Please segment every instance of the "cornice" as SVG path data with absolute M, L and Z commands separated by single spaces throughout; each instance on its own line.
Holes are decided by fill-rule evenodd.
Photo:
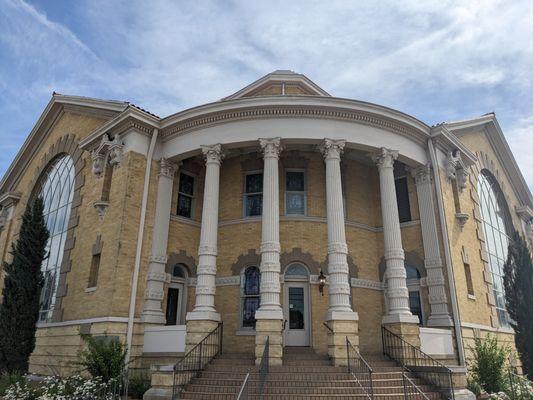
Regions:
M 354 122 L 386 130 L 401 135 L 424 145 L 429 135 L 429 127 L 416 119 L 400 112 L 368 103 L 351 100 L 328 97 L 306 96 L 265 96 L 232 100 L 210 104 L 190 109 L 166 118 L 161 121 L 161 134 L 164 140 L 183 135 L 196 130 L 220 124 L 246 120 L 276 118 L 302 118 L 325 119 Z
M 446 154 L 455 153 L 457 149 L 461 153 L 461 158 L 466 165 L 467 166 L 473 165 L 477 160 L 477 158 L 473 152 L 471 151 L 463 144 L 460 141 L 445 125 L 438 125 L 431 128 L 431 136 L 434 140 L 436 147 Z

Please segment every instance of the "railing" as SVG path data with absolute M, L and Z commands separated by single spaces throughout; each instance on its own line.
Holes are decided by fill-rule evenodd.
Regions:
M 509 380 L 509 387 L 511 398 L 511 400 L 533 399 L 532 391 L 533 383 L 524 377 L 519 375 L 515 373 L 509 368 L 508 376 Z
M 237 396 L 236 400 L 248 400 L 249 392 L 250 373 L 247 373 L 246 377 L 245 378 Z
M 261 360 L 259 367 L 259 394 L 262 398 L 263 394 L 265 385 L 269 370 L 269 337 L 267 337 Z
M 414 399 L 418 399 L 429 400 L 428 396 L 416 385 L 412 379 L 407 376 L 407 373 L 402 373 L 402 377 L 404 393 L 404 399 L 407 400 Z
M 373 370 L 355 347 L 354 347 L 346 336 L 347 361 L 348 371 L 355 379 L 370 400 L 374 399 L 373 386 L 373 377 L 372 379 Z
M 452 372 L 449 368 L 409 343 L 399 336 L 389 330 L 385 327 L 382 327 L 382 335 L 383 351 L 384 355 L 397 362 L 403 366 L 406 370 L 415 374 L 428 384 L 433 386 L 440 391 L 443 396 L 449 399 L 454 399 Z
M 220 322 L 217 327 L 195 346 L 180 360 L 174 365 L 173 372 L 172 400 L 176 398 L 190 380 L 195 377 L 217 356 L 222 352 L 223 325 Z
M 323 325 L 332 333 L 333 333 L 333 329 L 325 322 L 323 322 Z

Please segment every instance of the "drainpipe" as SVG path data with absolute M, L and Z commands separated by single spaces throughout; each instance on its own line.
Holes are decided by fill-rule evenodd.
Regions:
M 127 367 L 130 359 L 134 322 L 136 299 L 139 276 L 141 259 L 142 246 L 143 242 L 145 221 L 150 180 L 152 159 L 158 135 L 158 129 L 154 129 L 147 155 L 147 163 L 145 173 L 143 192 L 141 207 L 141 214 L 139 224 L 133 275 L 131 288 L 126 341 L 127 351 L 125 361 Z
M 434 145 L 431 137 L 428 141 L 428 145 L 435 183 L 436 193 L 439 215 L 441 223 L 441 229 L 444 242 L 444 249 L 446 265 L 452 308 L 452 313 L 454 324 L 456 340 L 460 365 L 462 366 L 466 365 L 465 362 L 464 346 L 463 342 L 457 296 L 454 278 L 452 259 L 446 222 L 440 178 L 438 171 L 438 164 Z

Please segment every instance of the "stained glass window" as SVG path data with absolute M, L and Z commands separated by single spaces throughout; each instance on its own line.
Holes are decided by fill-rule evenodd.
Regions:
M 188 218 L 192 218 L 193 203 L 195 186 L 195 180 L 193 176 L 181 172 L 180 177 L 178 191 L 178 196 L 177 215 Z
M 304 172 L 300 171 L 287 171 L 285 177 L 286 185 L 286 196 L 285 194 L 286 202 L 286 214 L 305 215 L 305 179 Z
M 508 233 L 510 230 L 510 225 L 508 209 L 498 184 L 492 175 L 484 169 L 478 177 L 478 190 L 480 202 L 481 217 L 482 217 L 486 248 L 489 254 L 489 263 L 493 280 L 493 289 L 500 326 L 509 327 L 509 317 L 505 303 L 505 296 L 503 282 L 503 266 L 507 258 L 508 248 L 510 239 Z
M 256 321 L 255 317 L 255 313 L 260 304 L 260 271 L 256 266 L 246 268 L 244 275 L 244 281 L 242 285 L 242 296 L 243 300 L 242 309 L 242 326 L 248 328 L 255 328 Z
M 180 278 L 184 279 L 185 277 L 184 266 L 181 265 L 183 264 L 177 264 L 173 267 L 172 276 L 175 278 Z
M 245 178 L 245 216 L 258 216 L 262 215 L 262 207 L 263 197 L 262 193 L 263 187 L 263 173 L 254 173 L 252 174 L 247 174 Z
M 56 299 L 56 294 L 59 278 L 59 270 L 62 262 L 63 254 L 74 191 L 75 168 L 71 157 L 66 154 L 55 159 L 48 167 L 41 181 L 41 186 L 39 194 L 43 199 L 44 205 L 44 216 L 50 235 L 46 249 L 49 256 L 43 261 L 42 268 L 44 279 L 44 285 L 41 294 L 39 321 L 49 321 L 52 316 Z
M 308 277 L 308 272 L 304 265 L 298 263 L 294 263 L 288 267 L 285 273 L 286 276 L 293 276 Z

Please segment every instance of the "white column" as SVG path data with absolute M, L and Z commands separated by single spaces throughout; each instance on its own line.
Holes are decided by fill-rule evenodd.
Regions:
M 161 158 L 160 164 L 155 215 L 151 252 L 149 263 L 147 278 L 147 286 L 145 292 L 145 299 L 143 311 L 141 315 L 141 322 L 163 324 L 167 321 L 162 310 L 162 302 L 164 295 L 164 284 L 166 280 L 166 274 L 167 248 L 173 184 L 173 180 L 177 165 L 163 158 Z
M 260 307 L 256 313 L 256 319 L 283 319 L 283 315 L 280 303 L 280 253 L 279 230 L 279 155 L 282 149 L 280 142 L 280 138 L 273 138 L 271 139 L 259 139 L 264 158 L 263 185 L 262 228 L 261 251 L 261 266 L 260 264 L 261 277 L 260 292 L 261 296 Z
M 321 147 L 326 166 L 327 223 L 328 235 L 328 256 L 329 306 L 326 318 L 327 321 L 336 320 L 357 320 L 357 313 L 353 312 L 350 302 L 350 291 L 349 270 L 347 260 L 347 248 L 345 232 L 345 222 L 342 189 L 340 158 L 345 145 L 345 140 L 325 139 Z
M 448 309 L 442 260 L 440 256 L 440 252 L 434 208 L 433 191 L 430 165 L 425 165 L 412 170 L 412 174 L 415 179 L 420 213 L 421 228 L 425 258 L 425 265 L 427 273 L 427 281 L 431 311 L 428 320 L 428 326 L 439 326 L 441 327 L 453 325 Z
M 202 146 L 202 150 L 206 161 L 206 172 L 204 186 L 204 190 L 199 253 L 199 260 L 197 272 L 196 298 L 195 309 L 187 314 L 186 321 L 195 320 L 203 320 L 220 321 L 220 316 L 216 311 L 214 303 L 214 299 L 216 288 L 215 284 L 216 270 L 218 223 L 219 193 L 220 167 L 223 156 L 222 148 L 220 144 L 209 146 Z
M 414 323 L 419 323 L 418 316 L 413 316 L 409 307 L 409 295 L 406 280 L 406 272 L 404 264 L 404 254 L 402 243 L 393 169 L 394 160 L 398 157 L 398 152 L 381 147 L 381 151 L 373 157 L 379 169 L 381 204 L 383 225 L 384 243 L 384 255 L 386 262 L 386 279 L 387 287 L 386 294 L 388 302 L 388 313 L 383 319 L 383 323 L 397 323 L 401 322 Z

